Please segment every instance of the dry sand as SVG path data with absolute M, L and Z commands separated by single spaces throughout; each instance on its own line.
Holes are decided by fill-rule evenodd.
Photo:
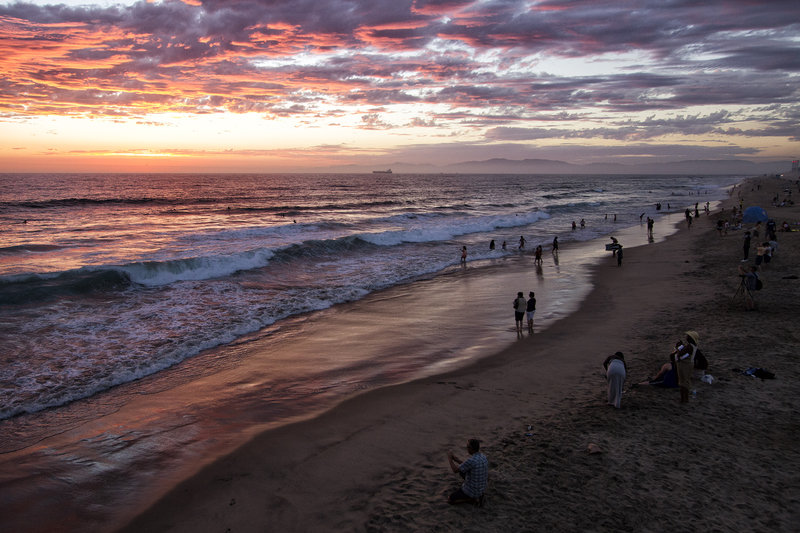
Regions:
M 126 527 L 125 531 L 225 532 L 292 531 L 796 531 L 800 522 L 800 460 L 798 456 L 800 371 L 795 361 L 800 343 L 795 322 L 798 309 L 800 232 L 778 233 L 779 251 L 762 276 L 766 287 L 757 294 L 758 310 L 749 313 L 735 298 L 742 237 L 738 230 L 720 238 L 714 228 L 717 212 L 658 244 L 628 249 L 621 269 L 610 260 L 596 268 L 596 287 L 576 314 L 492 357 L 453 373 L 362 394 L 313 420 L 267 432 L 183 483 Z M 696 383 L 697 394 L 684 406 L 676 390 L 633 385 L 658 371 L 675 342 L 688 329 L 698 330 L 714 384 Z M 484 507 L 446 505 L 444 497 L 460 483 L 447 466 L 446 451 L 461 453 L 468 437 L 480 438 L 492 468 Z M 778 223 L 800 221 L 800 207 L 769 208 L 772 197 L 788 188 L 800 195 L 792 180 L 759 177 L 740 188 L 745 205 L 764 205 Z M 617 349 L 625 353 L 629 372 L 621 410 L 606 406 L 602 360 Z M 762 380 L 734 371 L 758 366 L 775 373 L 777 380 Z

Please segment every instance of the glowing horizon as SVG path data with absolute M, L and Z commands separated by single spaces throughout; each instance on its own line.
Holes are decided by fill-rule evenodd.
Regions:
M 557 159 L 580 163 L 626 160 L 667 162 L 688 159 L 792 160 L 800 154 L 800 6 L 730 1 L 675 7 L 641 1 L 633 8 L 613 2 L 418 0 L 294 0 L 269 3 L 171 0 L 160 2 L 29 2 L 0 4 L 0 63 L 4 75 L 0 92 L 0 162 L 3 171 L 191 171 L 199 169 L 264 172 L 369 165 L 381 168 L 400 160 L 412 164 L 442 165 L 484 157 Z

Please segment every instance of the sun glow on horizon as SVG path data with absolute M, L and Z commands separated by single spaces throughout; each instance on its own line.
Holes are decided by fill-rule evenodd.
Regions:
M 336 0 L 316 2 L 311 12 L 299 12 L 290 0 L 276 0 L 267 14 L 257 10 L 250 16 L 202 2 L 67 2 L 68 10 L 44 1 L 0 6 L 0 66 L 4 73 L 0 95 L 0 158 L 22 165 L 39 158 L 101 154 L 102 159 L 121 157 L 182 161 L 217 158 L 221 165 L 231 163 L 233 153 L 261 168 L 265 159 L 285 161 L 283 154 L 291 154 L 297 166 L 371 164 L 410 158 L 409 163 L 434 164 L 472 159 L 476 147 L 508 157 L 586 160 L 580 146 L 596 151 L 605 144 L 609 160 L 649 149 L 650 155 L 667 159 L 796 157 L 800 150 L 800 69 L 795 60 L 800 48 L 793 21 L 800 20 L 800 7 L 780 6 L 756 7 L 746 2 L 732 2 L 725 13 L 708 17 L 703 6 L 641 6 L 636 10 L 606 5 L 600 18 L 596 8 L 554 3 L 545 11 L 522 0 L 499 4 L 479 2 L 404 8 L 379 0 L 344 14 Z M 741 27 L 756 12 L 759 26 Z

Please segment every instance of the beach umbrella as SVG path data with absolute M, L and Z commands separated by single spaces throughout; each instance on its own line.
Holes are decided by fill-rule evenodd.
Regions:
M 767 222 L 768 218 L 767 212 L 762 208 L 757 206 L 751 206 L 744 210 L 743 215 L 743 223 Z

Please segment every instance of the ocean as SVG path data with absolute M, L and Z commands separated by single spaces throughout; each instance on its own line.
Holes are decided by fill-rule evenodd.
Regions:
M 668 232 L 661 219 L 682 220 L 684 209 L 720 200 L 742 176 L 609 176 L 356 174 L 350 175 L 4 174 L 0 184 L 0 453 L 22 454 L 34 444 L 99 419 L 160 392 L 207 380 L 201 395 L 214 411 L 224 403 L 206 390 L 239 390 L 224 405 L 271 406 L 270 424 L 290 422 L 358 390 L 397 383 L 463 364 L 476 357 L 514 340 L 512 311 L 490 311 L 508 325 L 485 331 L 449 330 L 456 305 L 443 303 L 442 318 L 415 323 L 398 299 L 382 303 L 378 296 L 395 289 L 407 297 L 416 289 L 443 290 L 464 270 L 532 269 L 534 247 L 542 244 L 548 255 L 556 235 L 563 252 L 631 229 L 641 231 L 644 217 L 653 217 L 662 235 Z M 459 295 L 463 300 L 500 301 L 496 309 L 510 308 L 515 291 L 535 287 L 552 306 L 541 314 L 543 321 L 561 319 L 585 289 L 585 263 L 551 257 L 525 287 L 500 287 L 493 293 Z M 371 315 L 386 313 L 376 324 L 394 322 L 419 336 L 400 339 L 399 328 L 360 332 L 372 319 L 365 315 L 349 322 L 334 313 L 344 305 L 370 298 L 377 302 Z M 339 337 L 312 339 L 302 324 L 319 316 L 334 317 L 362 348 L 347 349 Z M 147 424 L 128 414 L 120 436 L 83 430 L 67 447 L 96 438 L 114 440 L 113 449 Z M 242 375 L 212 384 L 213 376 L 246 366 L 259 352 L 258 387 Z M 249 419 L 243 409 L 234 417 L 237 432 L 264 426 L 264 418 Z M 182 404 L 171 411 L 177 419 L 156 424 L 175 433 L 189 418 Z M 133 461 L 114 454 L 115 469 L 130 472 Z M 31 460 L 28 474 L 53 463 L 51 458 Z M 12 479 L 13 460 L 2 464 L 3 479 Z M 163 451 L 176 444 L 162 441 L 153 446 Z M 199 402 L 183 392 L 180 402 Z M 466 264 L 460 263 L 463 246 L 468 252 Z M 129 490 L 147 486 L 143 479 Z

